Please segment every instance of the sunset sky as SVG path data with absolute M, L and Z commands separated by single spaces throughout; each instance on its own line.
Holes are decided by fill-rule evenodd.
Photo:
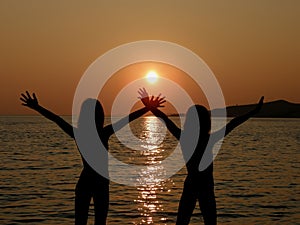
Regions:
M 251 1 L 241 0 L 212 0 L 208 1 L 196 0 L 97 0 L 85 1 L 73 0 L 51 1 L 29 0 L 1 0 L 0 5 L 0 23 L 1 27 L 0 44 L 0 65 L 1 71 L 0 94 L 1 107 L 0 114 L 30 114 L 34 113 L 20 105 L 19 96 L 24 90 L 34 91 L 38 96 L 40 104 L 59 114 L 71 114 L 73 97 L 77 85 L 84 72 L 95 59 L 111 49 L 126 43 L 142 40 L 161 40 L 176 43 L 191 50 L 204 60 L 214 73 L 222 89 L 227 105 L 255 103 L 262 94 L 267 101 L 283 99 L 300 104 L 300 41 L 300 0 L 255 0 Z M 184 87 L 188 87 L 192 98 L 196 102 L 206 104 L 197 87 L 192 85 L 185 75 L 167 65 L 146 63 L 132 66 L 121 71 L 111 81 L 115 89 L 108 88 L 99 95 L 104 106 L 107 110 L 116 93 L 126 82 L 130 82 L 130 70 L 136 71 L 133 79 L 145 76 L 148 71 L 154 68 L 171 79 L 173 70 L 173 79 Z

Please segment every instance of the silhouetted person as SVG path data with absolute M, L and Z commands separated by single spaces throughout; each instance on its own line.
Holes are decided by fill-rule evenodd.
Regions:
M 214 192 L 213 165 L 213 155 L 212 151 L 213 145 L 229 133 L 238 126 L 260 111 L 263 103 L 263 96 L 254 110 L 233 119 L 223 128 L 211 134 L 211 119 L 210 112 L 203 106 L 199 105 L 195 105 L 189 108 L 187 112 L 183 131 L 179 128 L 161 111 L 151 106 L 150 102 L 153 98 L 149 99 L 148 95 L 145 89 L 140 89 L 139 93 L 142 101 L 151 111 L 155 115 L 164 121 L 168 129 L 176 139 L 180 141 L 181 146 L 187 169 L 188 174 L 185 180 L 182 194 L 179 205 L 176 225 L 188 225 L 198 199 L 205 225 L 215 225 L 217 221 L 216 204 Z M 206 148 L 207 146 L 210 153 L 211 164 L 207 168 L 202 171 L 199 171 L 199 165 Z M 210 136 L 212 139 L 213 143 L 208 146 Z M 199 137 L 194 137 L 196 133 Z
M 95 99 L 88 99 L 83 102 L 78 121 L 78 127 L 76 128 L 69 124 L 62 118 L 39 105 L 38 101 L 34 92 L 32 96 L 26 91 L 26 95 L 22 93 L 20 99 L 23 103 L 22 105 L 26 106 L 38 112 L 48 119 L 54 122 L 66 133 L 72 138 L 75 139 L 75 132 L 81 133 L 88 132 L 93 132 L 89 125 L 93 124 L 96 126 L 97 138 L 99 137 L 105 149 L 105 154 L 103 158 L 99 159 L 99 163 L 103 163 L 105 167 L 104 170 L 105 174 L 108 178 L 108 158 L 107 154 L 109 137 L 115 132 L 123 127 L 129 122 L 136 119 L 144 114 L 149 110 L 145 107 L 130 114 L 112 125 L 108 125 L 104 127 L 104 112 L 101 103 Z M 83 169 L 80 175 L 80 177 L 75 190 L 75 225 L 87 225 L 89 207 L 91 199 L 93 197 L 95 213 L 95 225 L 105 225 L 109 206 L 109 179 L 97 173 L 86 161 L 82 156 L 83 165 Z M 164 101 L 159 100 L 155 102 L 153 100 L 151 103 L 153 107 L 162 107 L 161 104 Z M 89 144 L 93 145 L 93 143 L 86 143 Z

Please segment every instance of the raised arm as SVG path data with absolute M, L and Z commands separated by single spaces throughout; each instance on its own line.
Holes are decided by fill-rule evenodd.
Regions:
M 222 136 L 217 134 L 222 134 L 225 136 L 231 132 L 232 130 L 246 121 L 251 117 L 258 113 L 261 109 L 263 104 L 264 97 L 262 96 L 260 99 L 259 103 L 257 104 L 256 108 L 249 112 L 243 115 L 236 117 L 229 122 L 226 126 L 218 131 L 215 132 L 214 135 L 216 138 L 216 139 L 220 139 L 224 137 L 220 137 L 218 138 L 218 136 Z
M 143 108 L 138 110 L 129 114 L 129 115 L 125 117 L 113 124 L 109 125 L 104 128 L 104 132 L 106 132 L 106 134 L 110 136 L 111 135 L 116 132 L 122 128 L 130 122 L 140 117 L 150 110 L 149 108 L 145 107 Z M 156 104 L 155 108 L 164 106 L 162 105 L 165 101 L 162 99 L 158 98 L 157 104 Z
M 121 119 L 113 124 L 108 125 L 104 127 L 104 131 L 108 136 L 108 137 L 110 136 L 125 126 L 130 122 L 140 117 L 145 114 L 145 113 L 149 111 L 145 106 L 144 108 L 143 108 L 131 113 L 127 116 Z
M 148 95 L 148 94 L 145 89 L 145 88 L 139 90 L 140 98 L 143 103 L 155 116 L 159 118 L 165 123 L 167 128 L 176 139 L 178 140 L 180 139 L 181 129 L 177 127 L 175 123 L 167 117 L 167 115 L 158 109 L 157 104 L 158 104 L 163 101 L 164 102 L 165 102 L 164 98 L 160 98 L 160 94 L 157 98 L 154 98 L 152 95 L 151 100 Z
M 36 97 L 35 93 L 31 94 L 33 95 L 31 96 L 28 91 L 26 91 L 26 94 L 22 93 L 20 99 L 23 103 L 21 104 L 32 109 L 38 112 L 45 117 L 50 120 L 54 122 L 66 133 L 71 137 L 74 138 L 73 129 L 73 127 L 63 119 L 57 115 L 48 110 L 41 106 L 40 106 Z

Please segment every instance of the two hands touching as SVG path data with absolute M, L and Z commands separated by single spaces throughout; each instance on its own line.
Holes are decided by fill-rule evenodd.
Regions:
M 164 107 L 163 103 L 165 103 L 166 102 L 165 97 L 161 97 L 161 94 L 160 94 L 156 97 L 153 96 L 150 98 L 145 88 L 140 88 L 138 92 L 139 96 L 139 100 L 140 98 L 145 107 L 147 107 L 150 111 L 160 107 Z

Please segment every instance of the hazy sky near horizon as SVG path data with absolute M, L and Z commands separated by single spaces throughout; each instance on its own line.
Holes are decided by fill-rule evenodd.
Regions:
M 0 55 L 1 75 L 0 90 L 1 114 L 29 114 L 34 113 L 20 105 L 19 96 L 23 90 L 35 91 L 39 98 L 40 104 L 59 114 L 71 114 L 73 96 L 77 85 L 84 72 L 94 60 L 109 50 L 122 44 L 142 40 L 162 40 L 176 43 L 193 51 L 205 61 L 214 73 L 222 89 L 227 105 L 255 103 L 261 95 L 265 95 L 266 101 L 281 99 L 300 103 L 300 42 L 300 0 L 255 0 L 251 1 L 241 0 L 212 0 L 208 1 L 196 0 L 112 0 L 108 1 L 100 0 L 83 1 L 75 0 L 50 1 L 30 0 L 2 0 L 0 4 L 0 23 L 1 29 L 0 42 L 1 48 Z M 109 90 L 105 95 L 110 96 Z

